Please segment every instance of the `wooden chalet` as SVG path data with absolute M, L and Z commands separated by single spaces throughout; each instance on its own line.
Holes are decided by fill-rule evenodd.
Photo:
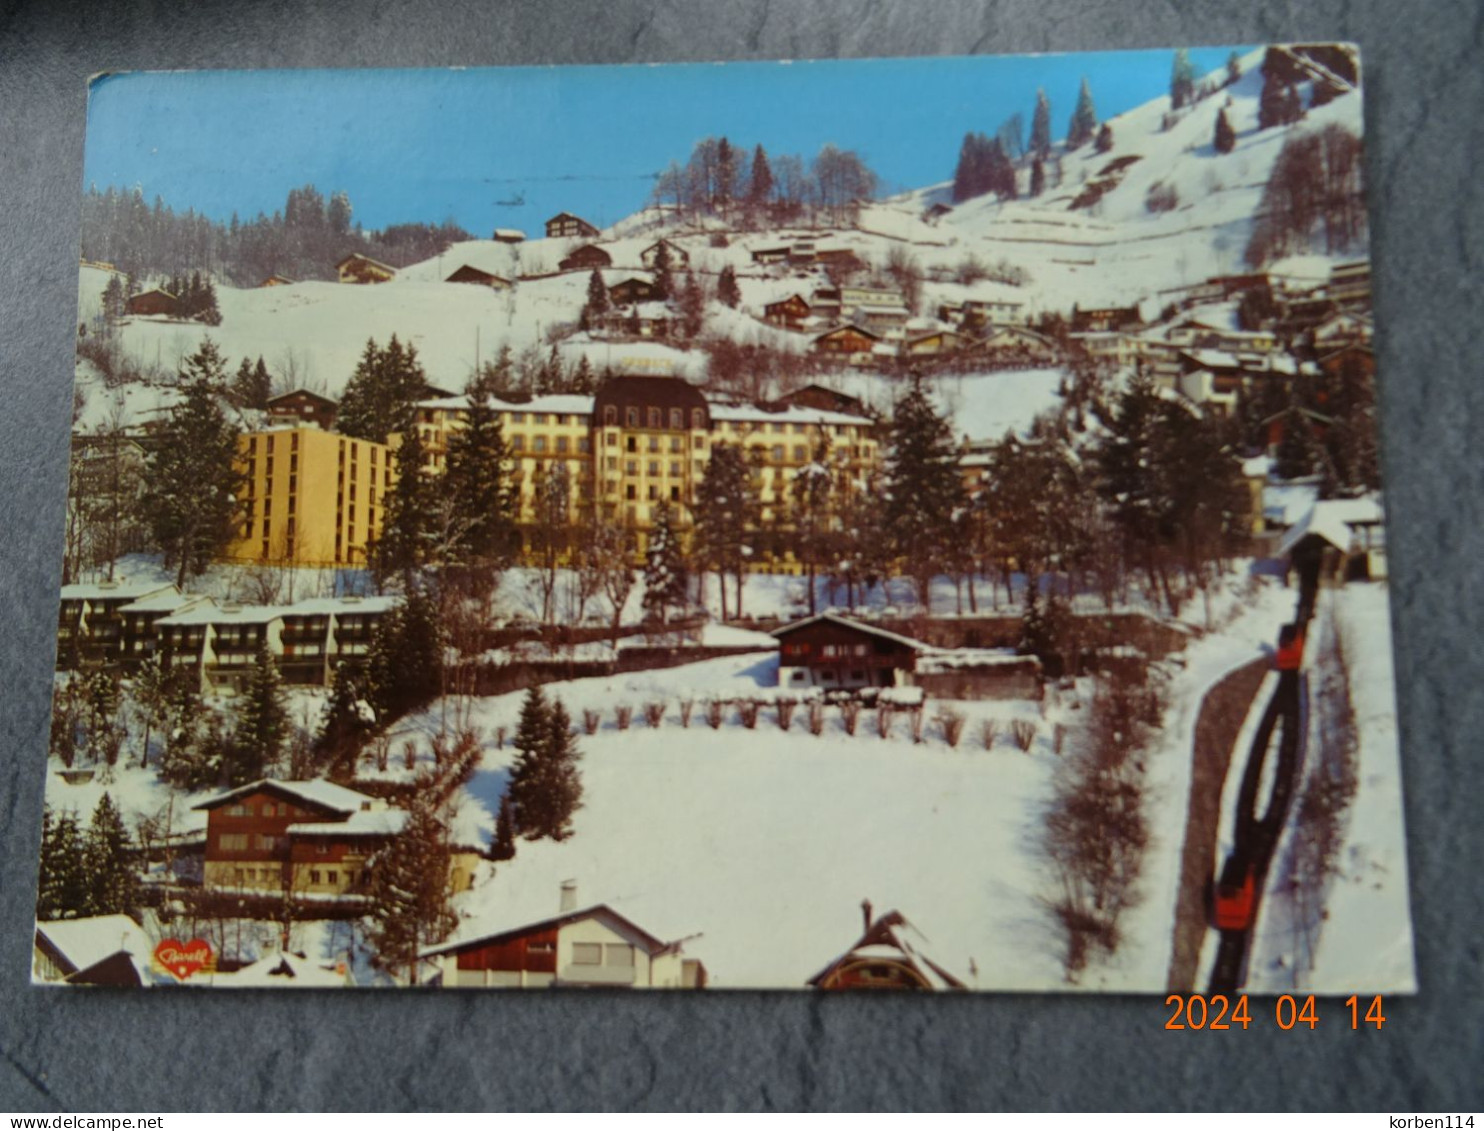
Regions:
M 33 982 L 137 987 L 151 984 L 150 969 L 153 947 L 139 923 L 128 915 L 115 914 L 64 920 L 36 922 L 33 940 Z
M 370 858 L 374 851 L 401 832 L 408 814 L 388 808 L 387 802 L 324 780 L 297 781 L 262 779 L 212 797 L 192 807 L 208 814 L 203 883 L 208 887 L 246 892 L 279 893 L 289 889 L 297 895 L 335 896 L 355 893 L 364 883 Z
M 594 244 L 580 246 L 559 262 L 559 270 L 576 270 L 612 267 L 612 257 L 606 250 Z
M 655 269 L 659 266 L 660 250 L 664 248 L 668 261 L 668 267 L 684 269 L 689 267 L 690 259 L 688 252 L 683 248 L 669 240 L 661 239 L 640 252 L 640 261 L 646 268 Z
M 929 333 L 908 337 L 903 344 L 903 355 L 909 357 L 931 357 L 955 354 L 965 349 L 968 343 L 963 336 L 953 331 L 938 330 Z
M 753 249 L 751 253 L 754 262 L 760 265 L 770 265 L 788 262 L 790 255 L 790 249 L 788 245 Z
M 798 293 L 783 299 L 764 305 L 764 322 L 795 331 L 802 329 L 804 321 L 811 315 L 810 304 Z
M 827 355 L 843 355 L 854 358 L 864 357 L 868 362 L 874 349 L 882 340 L 879 334 L 852 324 L 845 324 L 818 335 L 811 341 L 810 352 Z
M 1073 310 L 1070 330 L 1076 332 L 1107 331 L 1118 331 L 1139 327 L 1142 323 L 1139 307 L 1135 305 L 1130 307 L 1112 307 L 1083 309 L 1077 308 Z
M 991 356 L 1000 359 L 1019 361 L 1044 362 L 1054 361 L 1059 355 L 1058 346 L 1049 338 L 1028 328 L 1016 326 L 1007 326 L 996 330 L 981 341 L 981 348 Z
M 154 288 L 129 297 L 126 303 L 126 310 L 131 315 L 143 316 L 176 315 L 178 308 L 178 297 L 163 288 Z
M 968 989 L 964 983 L 928 957 L 913 942 L 908 933 L 916 929 L 896 910 L 873 919 L 871 903 L 862 903 L 866 929 L 856 943 L 807 982 L 812 987 L 823 990 L 918 990 L 939 991 Z
M 953 212 L 952 206 L 941 201 L 936 202 L 925 209 L 922 215 L 923 220 L 930 223 L 934 223 L 943 216 Z
M 353 253 L 336 264 L 338 281 L 343 284 L 375 284 L 389 281 L 395 277 L 397 269 L 358 253 Z
M 929 648 L 925 643 L 827 612 L 781 627 L 770 634 L 780 641 L 779 682 L 780 687 L 843 689 L 910 685 L 919 655 Z
M 781 408 L 795 406 L 865 418 L 870 418 L 871 414 L 860 399 L 818 384 L 810 384 L 778 398 L 775 405 Z
M 512 280 L 470 265 L 466 264 L 461 266 L 446 277 L 445 282 L 454 283 L 466 283 L 486 286 L 495 290 L 510 290 L 513 286 Z
M 851 248 L 825 248 L 815 251 L 815 262 L 837 275 L 847 275 L 864 270 L 867 266 Z
M 664 942 L 606 904 L 575 908 L 575 886 L 563 885 L 559 914 L 548 919 L 513 924 L 423 950 L 420 956 L 437 964 L 443 987 L 503 987 L 536 988 L 567 986 L 626 988 L 705 988 L 707 970 L 699 960 L 683 957 L 681 942 Z
M 652 280 L 634 276 L 622 280 L 608 288 L 609 299 L 615 306 L 626 306 L 638 303 L 653 301 L 659 297 L 656 285 Z
M 277 274 L 271 274 L 260 282 L 259 287 L 270 287 L 292 285 L 296 281 L 285 276 Z
M 274 422 L 285 423 L 295 422 L 314 426 L 326 431 L 333 430 L 338 412 L 338 402 L 326 396 L 301 388 L 268 399 L 267 408 L 270 417 Z
M 511 244 L 516 244 L 524 242 L 526 238 L 525 232 L 517 229 L 503 228 L 495 228 L 492 234 L 492 239 L 496 242 Z
M 599 229 L 585 220 L 566 211 L 557 214 L 545 222 L 546 238 L 596 238 L 599 234 Z

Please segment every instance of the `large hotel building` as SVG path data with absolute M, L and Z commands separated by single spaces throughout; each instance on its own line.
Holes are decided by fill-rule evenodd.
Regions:
M 521 524 L 527 548 L 536 518 L 536 486 L 553 461 L 565 461 L 572 486 L 573 519 L 592 505 L 633 528 L 641 556 L 660 504 L 669 505 L 683 530 L 693 523 L 692 511 L 712 450 L 723 444 L 741 447 L 747 457 L 760 510 L 758 572 L 793 573 L 801 568 L 789 545 L 790 482 L 803 467 L 822 457 L 839 499 L 867 490 L 882 458 L 872 418 L 795 405 L 775 410 L 709 402 L 698 388 L 677 377 L 619 376 L 608 379 L 594 396 L 550 395 L 524 402 L 492 401 L 513 456 L 511 470 L 519 486 Z M 386 493 L 395 482 L 394 447 L 352 439 L 306 426 L 250 434 L 242 440 L 241 466 L 250 483 L 242 533 L 228 553 L 239 560 L 325 565 L 361 565 L 383 522 Z M 417 422 L 429 470 L 440 474 L 446 465 L 449 438 L 468 418 L 466 396 L 430 399 L 418 405 Z

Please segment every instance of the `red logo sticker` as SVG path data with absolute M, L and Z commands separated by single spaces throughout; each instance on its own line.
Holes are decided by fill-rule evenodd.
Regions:
M 214 957 L 210 945 L 202 939 L 193 939 L 187 944 L 174 939 L 164 939 L 154 949 L 154 958 L 157 965 L 172 974 L 179 980 L 184 981 L 197 972 L 214 966 Z

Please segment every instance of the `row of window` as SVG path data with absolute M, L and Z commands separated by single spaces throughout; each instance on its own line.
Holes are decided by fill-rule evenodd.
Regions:
M 585 965 L 630 968 L 635 965 L 634 947 L 623 944 L 574 943 L 572 947 L 572 964 L 577 965 Z
M 225 852 L 244 852 L 250 849 L 262 852 L 277 852 L 285 838 L 269 834 L 221 833 L 217 835 L 219 850 Z

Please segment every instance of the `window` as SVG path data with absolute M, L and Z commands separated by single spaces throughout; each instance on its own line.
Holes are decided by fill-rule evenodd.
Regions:
M 637 498 L 635 485 L 629 484 L 626 488 L 626 499 L 631 501 Z
M 670 489 L 670 499 L 672 502 L 676 502 L 680 501 L 681 495 L 679 486 L 672 486 Z
M 321 881 L 321 872 L 318 870 L 310 870 L 310 883 L 318 885 Z
M 604 407 L 603 421 L 604 425 L 611 427 L 617 425 L 617 407 L 612 405 L 608 405 Z
M 567 437 L 556 437 L 556 451 L 559 453 L 567 453 L 569 449 L 569 441 Z
M 524 436 L 517 434 L 510 436 L 510 446 L 512 451 L 518 452 L 524 450 Z
M 627 437 L 626 450 L 629 452 L 637 452 L 637 441 L 636 437 L 631 436 Z
M 648 485 L 648 494 L 647 496 L 650 501 L 655 501 L 658 497 L 658 488 L 655 484 Z
M 218 846 L 221 851 L 230 852 L 246 851 L 249 847 L 249 835 L 245 833 L 225 833 L 219 835 Z
M 320 841 L 316 843 L 315 848 L 316 854 L 321 855 L 328 855 L 330 850 L 330 844 L 325 841 Z
M 774 445 L 771 449 L 771 459 L 777 463 L 781 463 L 784 458 L 784 447 L 781 445 Z
M 634 475 L 638 473 L 638 464 L 636 460 L 625 460 L 625 473 L 629 475 Z
M 533 423 L 537 425 L 543 425 L 547 424 L 547 414 L 541 413 L 533 414 Z
M 649 437 L 648 450 L 652 453 L 658 452 L 660 449 L 659 437 L 655 436 Z
M 611 471 L 618 471 L 619 462 L 616 457 L 607 457 L 605 461 L 606 470 Z
M 601 965 L 603 961 L 603 945 L 598 943 L 574 943 L 572 949 L 572 961 L 574 965 Z
M 802 445 L 795 445 L 793 449 L 793 458 L 795 462 L 804 462 L 807 457 L 807 448 Z
M 705 415 L 702 409 L 697 408 L 692 410 L 692 428 L 697 430 L 704 429 L 705 425 Z
M 655 407 L 650 407 L 647 416 L 649 428 L 656 429 L 662 427 L 662 413 L 660 409 Z
M 635 963 L 633 948 L 625 944 L 607 944 L 604 948 L 606 965 L 612 967 L 633 967 Z
M 589 436 L 582 436 L 578 438 L 578 451 L 582 453 L 589 453 L 591 450 L 591 444 Z M 611 441 L 615 437 L 610 437 Z
M 633 428 L 638 427 L 640 422 L 640 415 L 638 407 L 630 407 L 626 409 L 625 418 L 626 426 Z
M 670 462 L 669 467 L 669 473 L 671 476 L 678 477 L 682 474 L 682 465 L 680 461 L 676 460 Z
M 278 850 L 280 838 L 275 836 L 266 834 L 256 834 L 255 841 L 255 848 L 260 851 L 272 852 Z
M 658 476 L 660 473 L 660 462 L 656 460 L 650 460 L 647 465 L 647 471 L 650 476 Z
M 670 428 L 677 430 L 684 428 L 684 410 L 679 408 L 672 408 L 669 414 Z
M 227 816 L 239 817 L 251 815 L 251 810 L 249 806 L 244 803 L 238 802 L 227 807 L 226 812 Z
M 671 453 L 678 453 L 682 451 L 683 447 L 682 437 L 676 436 L 671 438 L 670 449 Z
M 533 437 L 533 450 L 538 453 L 545 452 L 547 447 L 546 443 L 547 437 L 540 435 Z
M 327 873 L 327 882 L 333 885 L 339 883 L 339 874 L 338 870 L 329 870 Z

